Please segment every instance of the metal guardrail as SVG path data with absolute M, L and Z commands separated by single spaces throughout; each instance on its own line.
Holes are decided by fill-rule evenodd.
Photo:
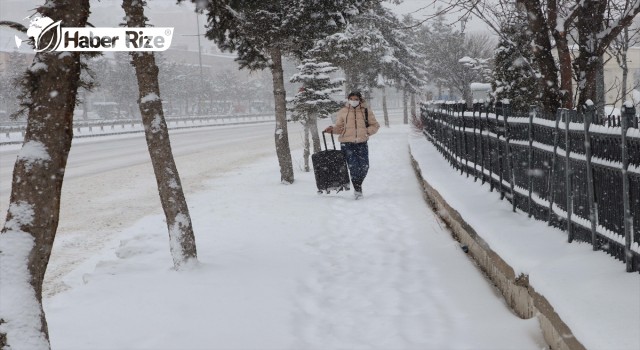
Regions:
M 169 129 L 176 129 L 224 125 L 231 125 L 255 123 L 266 122 L 275 120 L 275 116 L 271 113 L 266 114 L 215 115 L 176 117 L 164 117 Z M 74 120 L 74 128 L 77 132 L 73 137 L 88 137 L 142 132 L 142 130 L 121 131 L 128 128 L 142 127 L 142 119 L 114 119 L 112 120 Z M 0 124 L 0 136 L 4 135 L 7 141 L 0 141 L 0 145 L 5 144 L 21 143 L 26 131 L 27 121 L 24 122 L 7 122 Z M 21 133 L 20 140 L 9 140 L 12 134 Z M 93 134 L 95 128 L 101 132 Z M 87 131 L 92 134 L 82 134 Z
M 640 160 L 640 132 L 634 119 L 635 111 L 631 108 L 624 112 L 619 126 L 596 120 L 593 108 L 581 114 L 563 108 L 554 115 L 544 115 L 535 109 L 524 115 L 512 113 L 508 105 L 485 106 L 476 103 L 472 111 L 466 111 L 466 105 L 449 103 L 421 105 L 421 117 L 424 133 L 454 168 L 497 191 L 501 198 L 511 201 L 514 213 L 517 207 L 530 216 L 567 231 L 569 242 L 576 240 L 591 243 L 594 250 L 602 250 L 627 264 L 627 271 L 640 271 Z M 592 121 L 602 123 L 595 126 Z

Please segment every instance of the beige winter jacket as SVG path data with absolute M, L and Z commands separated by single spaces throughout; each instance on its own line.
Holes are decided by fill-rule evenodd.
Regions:
M 336 124 L 333 129 L 333 134 L 339 134 L 339 141 L 342 143 L 348 142 L 357 143 L 362 143 L 367 141 L 371 135 L 375 134 L 379 130 L 380 126 L 371 108 L 360 105 L 358 107 L 354 108 L 349 105 L 346 105 L 337 112 Z M 365 128 L 365 108 L 368 108 L 368 119 L 369 127 Z

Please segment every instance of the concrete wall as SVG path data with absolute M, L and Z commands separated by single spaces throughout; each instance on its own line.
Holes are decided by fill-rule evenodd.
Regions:
M 528 276 L 524 275 L 515 276 L 514 269 L 490 248 L 471 226 L 467 224 L 460 214 L 445 201 L 435 188 L 423 179 L 418 163 L 412 158 L 412 163 L 418 179 L 422 186 L 425 199 L 435 212 L 447 225 L 453 237 L 468 248 L 468 254 L 492 282 L 501 292 L 508 305 L 520 318 L 527 319 L 537 316 L 545 340 L 552 350 L 585 350 L 584 346 L 574 337 L 570 328 L 564 323 L 544 296 L 537 293 L 533 285 L 529 283 Z

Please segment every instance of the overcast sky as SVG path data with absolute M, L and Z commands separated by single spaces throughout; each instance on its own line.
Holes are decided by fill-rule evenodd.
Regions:
M 197 50 L 197 36 L 198 28 L 196 24 L 196 16 L 193 10 L 193 6 L 188 0 L 180 5 L 176 5 L 176 0 L 150 0 L 147 15 L 155 26 L 164 27 L 174 27 L 175 34 L 173 39 L 172 46 L 187 45 L 192 50 Z M 124 13 L 120 6 L 122 0 L 91 0 L 91 9 L 92 13 L 89 20 L 95 26 L 117 26 L 122 20 Z M 44 0 L 0 0 L 0 20 L 18 21 L 28 26 L 28 20 L 24 18 L 32 14 L 35 7 L 44 3 Z M 437 10 L 433 7 L 425 8 L 432 0 L 405 0 L 399 5 L 385 4 L 400 16 L 411 12 L 416 19 L 423 19 Z M 0 49 L 6 49 L 8 44 L 13 49 L 13 38 L 14 30 L 0 27 Z M 485 27 L 478 21 L 472 21 L 467 27 L 467 31 L 482 31 Z M 201 40 L 204 52 L 211 52 L 215 50 L 215 46 L 207 40 Z M 204 33 L 205 15 L 200 15 L 200 33 Z
M 437 5 L 431 7 L 432 0 L 405 0 L 399 5 L 395 5 L 387 4 L 387 7 L 393 10 L 397 14 L 401 15 L 410 14 L 416 19 L 421 20 L 430 16 L 438 10 Z M 487 26 L 479 20 L 475 19 L 471 19 L 467 24 L 466 29 L 467 32 L 483 32 L 488 31 Z

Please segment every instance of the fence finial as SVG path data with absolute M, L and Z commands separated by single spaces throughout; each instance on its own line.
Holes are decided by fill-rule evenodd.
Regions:
M 626 101 L 623 105 L 621 110 L 622 114 L 621 118 L 625 118 L 627 127 L 633 127 L 635 126 L 634 121 L 636 117 L 636 111 L 635 107 L 631 101 Z

